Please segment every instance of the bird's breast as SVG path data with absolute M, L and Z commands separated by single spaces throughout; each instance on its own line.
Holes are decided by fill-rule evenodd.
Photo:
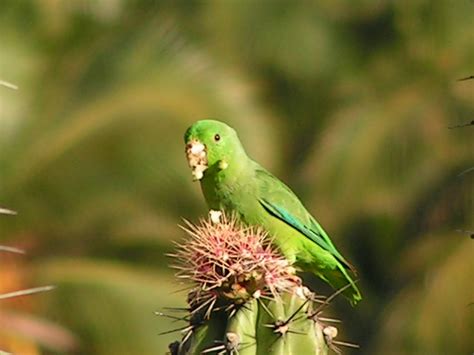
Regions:
M 250 223 L 248 216 L 254 211 L 258 204 L 258 191 L 252 188 L 252 184 L 247 179 L 229 178 L 223 178 L 219 176 L 214 177 L 207 177 L 201 181 L 201 187 L 208 206 L 211 209 L 222 210 L 228 213 L 234 213 L 240 216 L 246 223 Z

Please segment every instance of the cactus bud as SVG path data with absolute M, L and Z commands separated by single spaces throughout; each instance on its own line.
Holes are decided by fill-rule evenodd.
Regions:
M 191 238 L 186 243 L 178 246 L 178 251 L 173 255 L 177 261 L 174 267 L 179 270 L 177 277 L 183 279 L 188 279 L 195 285 L 188 298 L 192 309 L 208 308 L 216 305 L 217 300 L 231 305 L 242 304 L 254 297 L 276 297 L 281 293 L 288 291 L 301 284 L 301 280 L 295 275 L 295 269 L 280 255 L 276 252 L 268 241 L 267 234 L 260 229 L 240 226 L 235 218 L 229 218 L 222 214 L 222 223 L 214 223 L 208 220 L 202 220 L 198 226 L 187 223 L 185 230 Z

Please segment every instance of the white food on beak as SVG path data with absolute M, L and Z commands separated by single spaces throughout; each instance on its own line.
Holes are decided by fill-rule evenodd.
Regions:
M 205 148 L 207 147 L 197 140 L 193 140 L 186 145 L 186 154 L 189 166 L 191 167 L 194 180 L 198 180 L 202 179 L 204 175 L 204 171 L 208 168 L 207 156 Z
M 222 212 L 217 210 L 210 210 L 209 213 L 211 221 L 215 224 L 219 224 L 221 223 L 220 219 L 222 215 Z
M 198 142 L 194 142 L 196 143 L 192 143 L 191 146 L 190 153 L 193 155 L 197 155 L 202 152 L 204 151 L 205 147 L 202 143 Z

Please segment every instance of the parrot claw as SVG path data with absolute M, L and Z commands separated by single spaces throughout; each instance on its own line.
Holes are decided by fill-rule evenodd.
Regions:
M 220 217 L 221 219 L 222 213 L 223 212 L 215 210 L 210 210 L 209 213 L 211 221 L 215 224 L 220 224 L 221 222 Z

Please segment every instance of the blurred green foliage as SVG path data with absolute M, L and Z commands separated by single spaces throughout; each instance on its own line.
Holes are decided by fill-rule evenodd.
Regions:
M 207 212 L 198 185 L 193 183 L 183 155 L 182 135 L 187 126 L 201 117 L 217 117 L 234 126 L 251 155 L 293 187 L 359 271 L 364 300 L 355 310 L 337 301 L 331 311 L 344 320 L 342 337 L 360 344 L 364 354 L 452 354 L 472 352 L 474 323 L 473 242 L 466 233 L 455 231 L 473 229 L 473 173 L 458 174 L 474 165 L 473 129 L 447 129 L 474 118 L 474 81 L 455 81 L 474 73 L 474 32 L 472 26 L 473 1 L 288 1 L 185 1 L 63 0 L 27 1 L 5 0 L 0 5 L 0 78 L 20 86 L 18 92 L 0 87 L 0 197 L 2 205 L 18 211 L 19 215 L 0 218 L 0 243 L 27 249 L 28 262 L 1 264 L 0 279 L 17 271 L 26 286 L 56 283 L 57 290 L 29 300 L 35 306 L 6 305 L 16 311 L 35 315 L 72 331 L 79 341 L 78 354 L 136 354 L 163 353 L 174 334 L 159 337 L 158 333 L 182 325 L 153 315 L 155 310 L 184 304 L 185 299 L 164 255 L 182 235 L 177 226 L 182 217 L 193 220 Z M 45 353 L 72 352 L 63 347 L 37 340 Z M 320 289 L 324 286 L 311 280 Z

